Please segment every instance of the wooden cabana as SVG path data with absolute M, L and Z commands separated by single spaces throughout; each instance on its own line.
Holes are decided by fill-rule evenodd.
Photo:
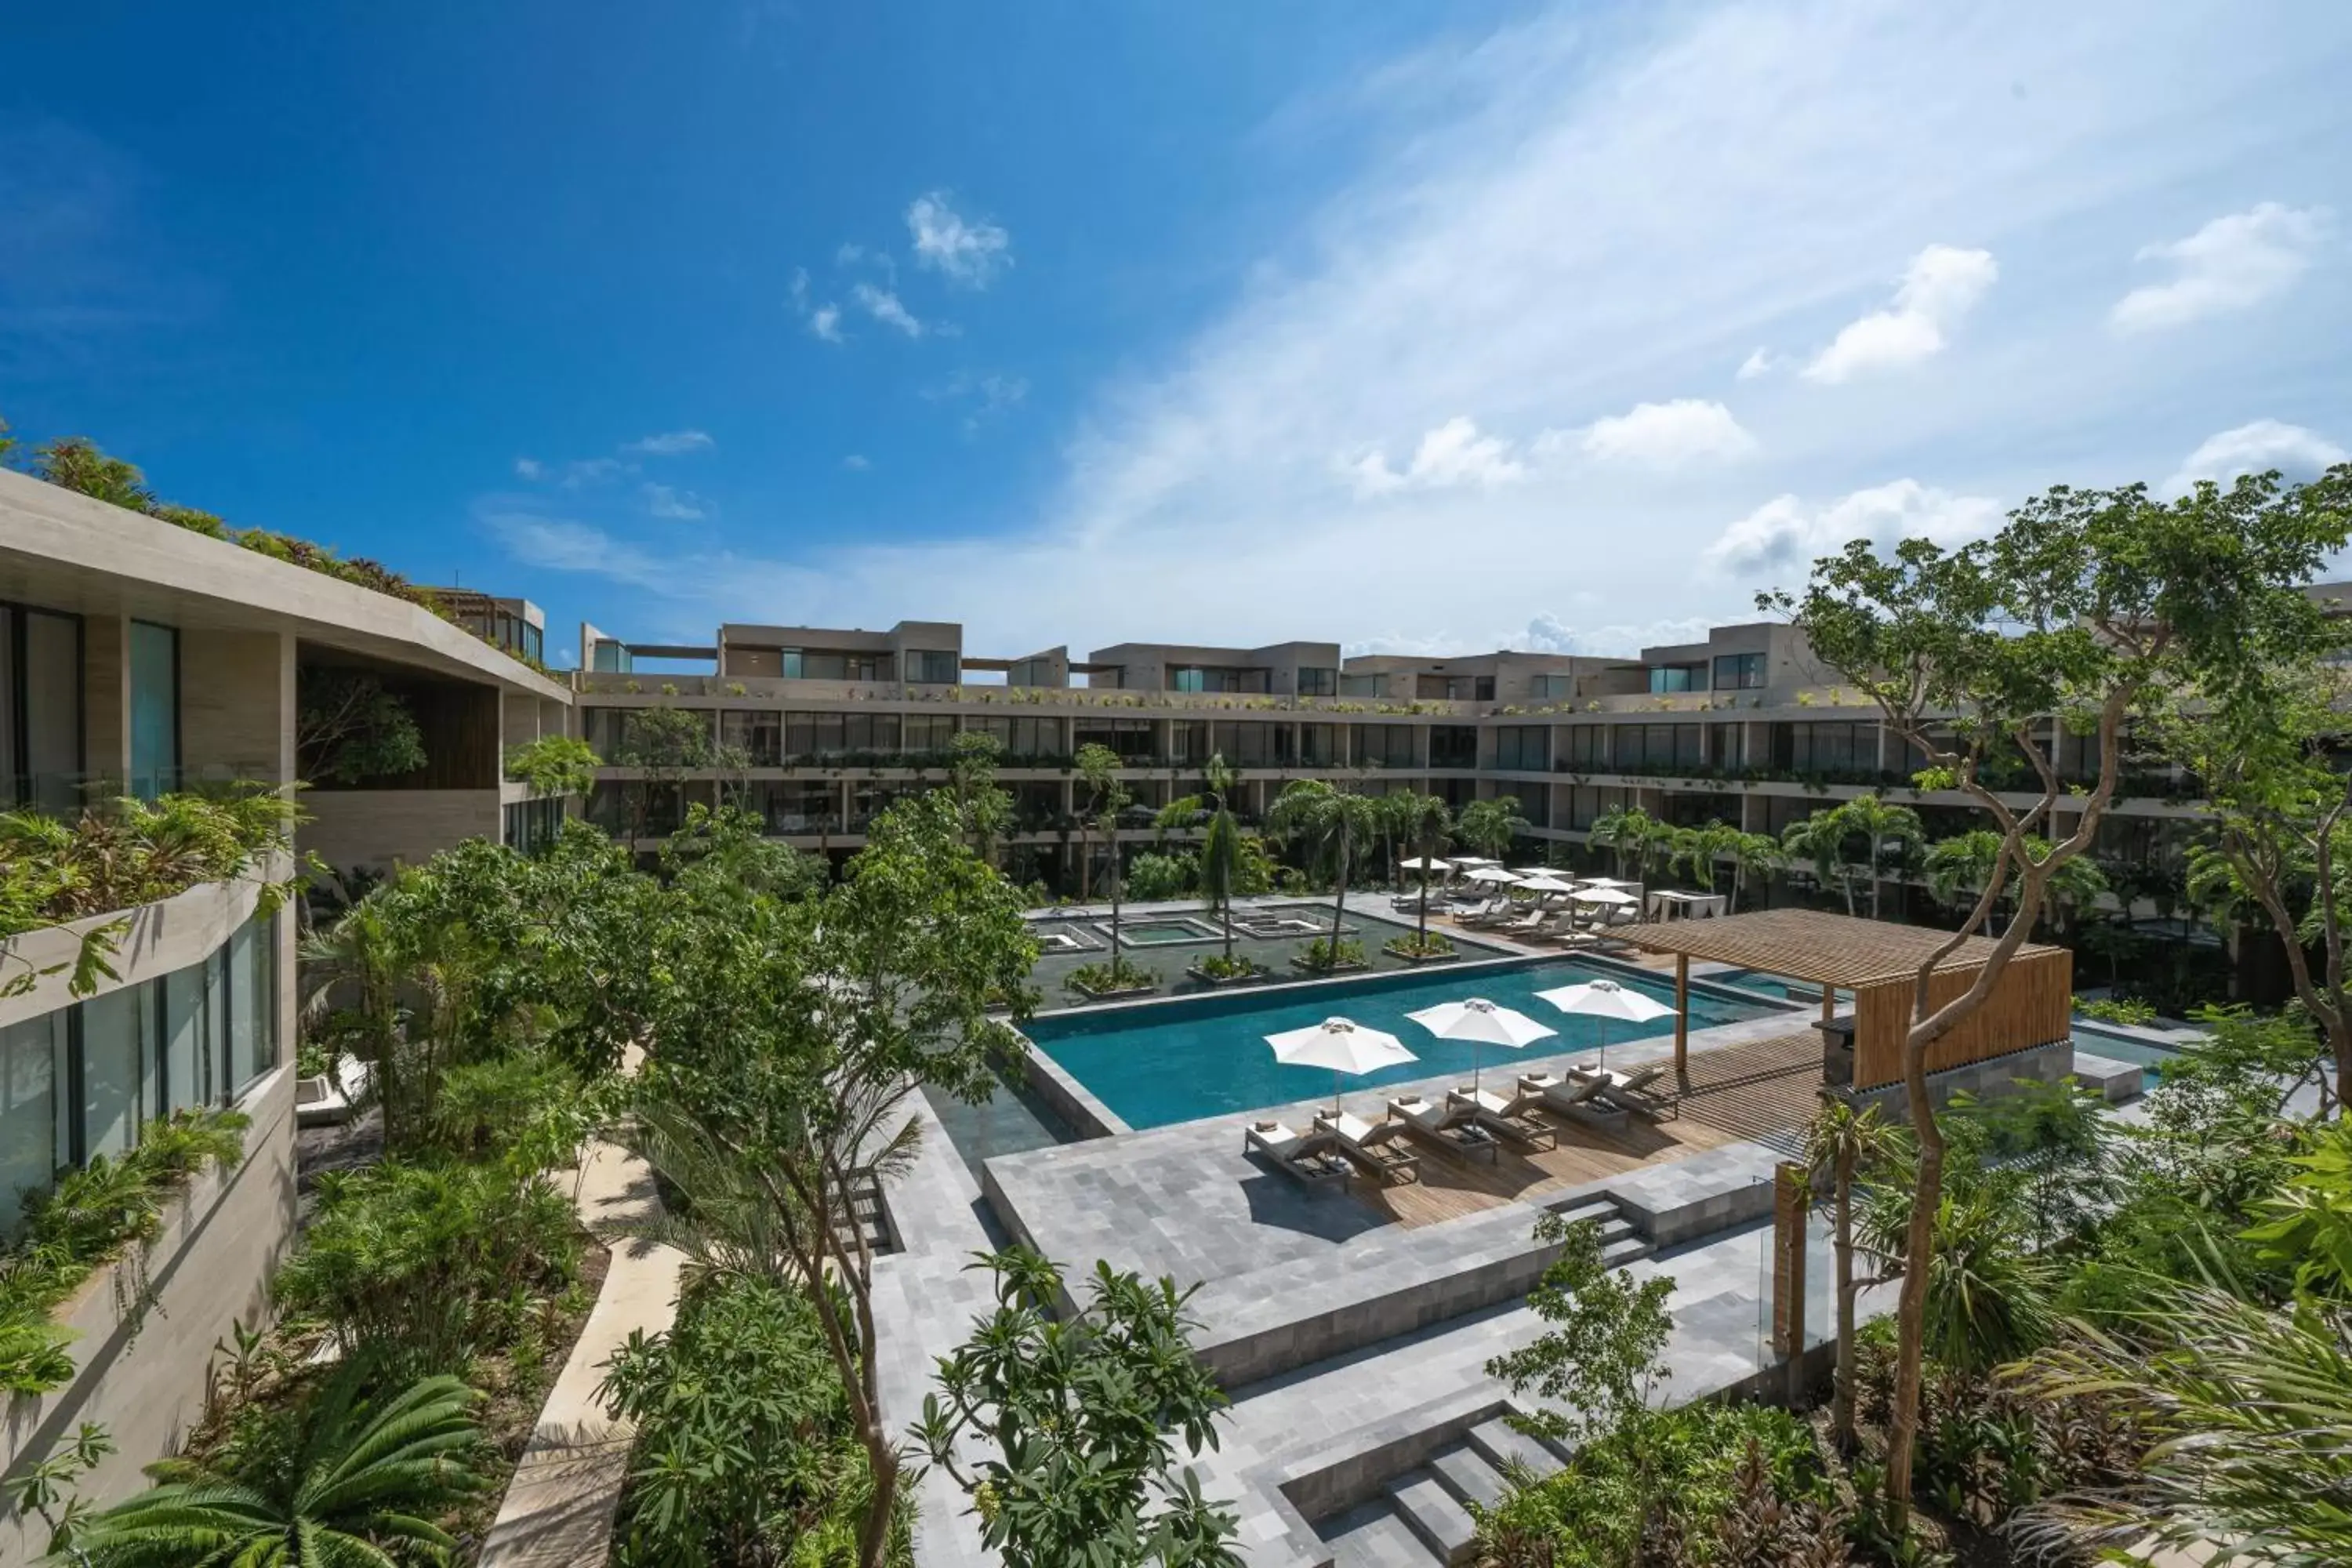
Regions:
M 1687 1059 L 1689 964 L 1696 958 L 1806 982 L 1822 988 L 1822 1022 L 1832 1023 L 1838 990 L 1853 992 L 1853 1088 L 1873 1089 L 1899 1081 L 1916 975 L 1921 964 L 1951 938 L 1948 931 L 1808 910 L 1785 908 L 1702 921 L 1636 925 L 1612 933 L 1644 952 L 1675 955 L 1677 1070 Z M 1929 1047 L 1926 1066 L 1935 1072 L 2063 1040 L 2072 1030 L 2072 954 L 2066 949 L 2028 942 L 2018 949 L 1981 1006 Z M 1971 937 L 1941 962 L 1930 982 L 1930 1000 L 1938 1005 L 1969 989 L 1997 944 L 1990 938 Z

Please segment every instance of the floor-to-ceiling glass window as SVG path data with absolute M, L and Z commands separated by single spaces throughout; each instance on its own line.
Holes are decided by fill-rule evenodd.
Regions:
M 0 1028 L 0 1239 L 14 1237 L 21 1225 L 23 1196 L 46 1187 L 68 1153 L 59 1089 L 67 1058 L 68 1016 L 65 1009 Z
M 77 1152 L 83 1160 L 99 1154 L 118 1155 L 135 1144 L 142 1118 L 141 1091 L 156 1046 L 158 988 L 152 984 L 125 987 L 90 999 L 77 1009 L 82 1147 Z
M 180 753 L 179 661 L 178 632 L 174 628 L 135 620 L 130 626 L 131 723 L 130 792 L 142 799 L 151 799 L 177 786 Z
M 0 671 L 0 728 L 5 729 L 5 773 L 0 775 L 0 792 L 11 805 L 29 805 L 53 811 L 68 811 L 79 802 L 83 763 L 82 624 L 79 616 L 17 606 L 0 607 L 0 641 L 6 668 Z

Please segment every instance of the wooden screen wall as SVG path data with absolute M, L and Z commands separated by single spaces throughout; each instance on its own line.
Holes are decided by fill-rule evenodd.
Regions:
M 2051 949 L 2013 958 L 1981 1006 L 1928 1047 L 1925 1066 L 1932 1073 L 2062 1039 L 2070 1032 L 2072 1007 L 2071 952 Z M 1912 982 L 1906 981 L 1861 991 L 1857 995 L 1854 1084 L 1859 1089 L 1875 1088 L 1901 1080 L 1904 1043 L 1910 1023 Z M 1975 970 L 1958 970 L 1937 973 L 1930 983 L 1930 998 L 1937 1006 L 1959 995 L 1974 983 Z

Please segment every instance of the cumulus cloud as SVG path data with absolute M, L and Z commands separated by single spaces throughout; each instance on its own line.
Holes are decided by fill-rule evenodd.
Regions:
M 1780 362 L 1761 345 L 1752 350 L 1738 368 L 1736 378 L 1742 381 L 1750 380 L 1765 375 L 1777 367 Z
M 518 458 L 514 464 L 514 470 L 517 476 L 527 480 L 536 480 L 541 478 L 544 472 L 543 466 L 536 459 L 526 456 Z
M 707 504 L 689 491 L 681 491 L 667 485 L 649 483 L 642 488 L 648 515 L 659 520 L 674 521 L 702 521 L 708 516 Z
M 2320 208 L 2298 209 L 2266 201 L 2245 212 L 2216 217 L 2182 240 L 2147 246 L 2138 252 L 2138 259 L 2170 262 L 2176 275 L 2168 281 L 2135 288 L 2114 305 L 2109 320 L 2116 331 L 2134 333 L 2175 328 L 2212 316 L 2245 310 L 2288 289 L 2309 267 L 2324 235 L 2326 214 Z
M 1511 444 L 1499 437 L 1482 435 L 1472 418 L 1457 416 L 1424 433 L 1404 469 L 1392 469 L 1383 450 L 1372 450 L 1346 467 L 1360 497 L 1373 497 L 1407 489 L 1443 489 L 1461 487 L 1491 488 L 1526 478 L 1526 466 L 1512 456 Z
M 837 304 L 830 300 L 820 303 L 814 302 L 808 273 L 805 268 L 796 268 L 790 282 L 790 297 L 793 309 L 802 318 L 811 334 L 824 342 L 839 343 L 845 341 L 840 327 L 841 310 Z M 845 247 L 845 252 L 855 247 Z
M 2278 470 L 2289 480 L 2307 479 L 2335 465 L 2352 459 L 2346 448 L 2307 428 L 2271 419 L 2261 419 L 2216 434 L 2200 444 L 2166 482 L 2164 489 L 2168 494 L 2187 494 L 2198 482 L 2209 480 L 2226 486 L 2242 475 Z
M 624 454 L 642 456 L 677 456 L 710 449 L 715 444 L 711 437 L 699 429 L 686 429 L 654 435 L 624 444 L 619 449 Z
M 1574 435 L 1576 448 L 1592 459 L 1668 468 L 1696 461 L 1737 459 L 1755 454 L 1759 445 L 1721 402 L 1683 398 L 1662 403 L 1639 403 L 1625 415 L 1605 417 Z M 1545 444 L 1558 444 L 1549 436 Z
M 953 209 L 945 192 L 935 191 L 919 196 L 908 207 L 905 216 L 918 263 L 940 271 L 955 282 L 975 288 L 984 287 L 1012 263 L 1009 236 L 1005 229 L 989 222 L 966 220 Z
M 812 310 L 807 318 L 808 331 L 822 341 L 836 343 L 845 342 L 839 325 L 841 312 L 837 305 L 829 302 Z
M 1497 651 L 1518 651 L 1597 657 L 1631 657 L 1643 647 L 1703 640 L 1709 627 L 1718 623 L 1705 617 L 1676 617 L 1644 623 L 1620 623 L 1580 629 L 1555 615 L 1536 616 L 1523 629 L 1460 633 L 1444 630 L 1415 633 L 1392 632 L 1342 644 L 1345 655 L 1390 655 L 1437 658 Z
M 1925 536 L 1948 547 L 1984 536 L 1998 527 L 2003 514 L 2000 503 L 1989 498 L 1957 495 L 1906 478 L 1852 493 L 1825 507 L 1811 507 L 1793 495 L 1778 496 L 1727 527 L 1705 553 L 1717 568 L 1737 574 L 1796 567 L 1839 550 L 1855 539 L 1866 539 L 1883 549 L 1906 537 Z
M 1973 309 L 1998 279 L 1998 266 L 1990 251 L 1930 244 L 1912 259 L 1890 308 L 1866 315 L 1847 325 L 1801 372 L 1806 378 L 1827 384 L 1843 383 L 1856 374 L 1906 366 L 1933 356 L 1946 347 L 1947 336 Z
M 911 313 L 894 292 L 861 281 L 853 287 L 853 298 L 874 319 L 912 338 L 919 338 L 925 331 L 924 323 Z

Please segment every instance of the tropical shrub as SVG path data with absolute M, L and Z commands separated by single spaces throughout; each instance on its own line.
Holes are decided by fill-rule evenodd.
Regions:
M 1079 966 L 1072 971 L 1066 979 L 1065 984 L 1072 990 L 1083 989 L 1098 994 L 1157 984 L 1158 976 L 1154 973 L 1121 955 L 1108 961 Z
M 1406 933 L 1388 941 L 1383 946 L 1390 953 L 1404 957 L 1432 957 L 1450 955 L 1458 951 L 1452 938 L 1441 932 L 1417 932 Z
M 1241 979 L 1266 973 L 1265 966 L 1245 956 L 1210 953 L 1196 961 L 1193 967 L 1209 977 L 1221 980 Z
M 459 1542 L 438 1520 L 483 1484 L 470 1465 L 480 1438 L 471 1412 L 478 1396 L 455 1376 L 428 1377 L 388 1394 L 369 1396 L 370 1367 L 345 1367 L 311 1400 L 286 1415 L 277 1441 L 250 1441 L 231 1468 L 169 1459 L 150 1468 L 161 1485 L 71 1523 L 47 1560 L 88 1568 L 143 1568 L 166 1563 L 283 1564 L 287 1568 L 451 1561 Z
M 428 1122 L 430 1144 L 445 1154 L 470 1163 L 502 1160 L 530 1174 L 572 1164 L 590 1128 L 583 1090 L 576 1076 L 564 1064 L 539 1052 L 519 1051 L 501 1058 L 456 1067 L 445 1075 Z
M 504 764 L 507 778 L 528 785 L 537 798 L 587 795 L 593 788 L 600 761 L 586 741 L 564 735 L 546 735 L 509 750 Z
M 688 1289 L 671 1330 L 650 1337 L 635 1331 L 608 1363 L 599 1396 L 614 1415 L 636 1426 L 630 1484 L 615 1530 L 616 1568 L 666 1568 L 707 1563 L 830 1563 L 854 1561 L 859 1521 L 872 1494 L 870 1476 L 814 1310 L 799 1292 L 777 1280 L 712 1275 Z M 909 1547 L 902 1521 L 892 1557 L 904 1561 Z
M 2158 1016 L 2157 1006 L 2146 1001 L 2116 997 L 2076 1000 L 2074 1010 L 2080 1016 L 2121 1026 L 2144 1027 L 2154 1024 Z
M 428 763 L 421 729 L 405 698 L 386 686 L 380 676 L 365 671 L 324 668 L 306 670 L 299 677 L 300 703 L 295 730 L 299 776 L 308 783 L 329 781 L 347 785 L 416 773 Z
M 1199 855 L 1189 850 L 1169 854 L 1147 851 L 1134 856 L 1124 874 L 1125 896 L 1143 902 L 1164 901 L 1181 898 L 1194 890 L 1199 870 Z
M 1340 939 L 1318 938 L 1307 942 L 1298 957 L 1306 967 L 1312 970 L 1326 970 L 1360 966 L 1367 962 L 1362 942 L 1353 939 Z
M 582 1246 L 571 1198 L 542 1177 L 520 1174 L 506 1167 L 389 1161 L 374 1167 L 320 1177 L 318 1210 L 299 1250 L 278 1273 L 275 1290 L 284 1311 L 321 1320 L 347 1354 L 380 1354 L 394 1365 L 435 1372 L 461 1370 L 476 1352 L 504 1342 L 519 1329 L 531 1292 L 559 1289 L 575 1276 Z

